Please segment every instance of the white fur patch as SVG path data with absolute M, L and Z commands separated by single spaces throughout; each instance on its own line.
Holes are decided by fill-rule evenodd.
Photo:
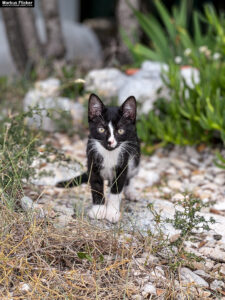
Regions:
M 138 169 L 135 165 L 135 161 L 133 156 L 131 156 L 129 157 L 128 166 L 128 178 L 134 177 L 138 172 Z
M 114 175 L 114 172 L 115 168 L 118 164 L 120 154 L 121 150 L 120 145 L 119 147 L 115 149 L 110 151 L 106 149 L 97 141 L 95 143 L 96 148 L 98 152 L 103 158 L 102 166 L 103 166 L 102 170 L 101 171 L 101 176 L 105 179 L 107 179 L 111 181 Z
M 132 177 L 129 182 L 129 185 L 124 188 L 124 190 L 125 198 L 129 200 L 134 201 L 138 200 L 138 198 L 139 198 L 137 193 L 134 187 L 134 180 Z
M 106 206 L 104 205 L 93 205 L 93 207 L 89 210 L 88 215 L 90 218 L 95 219 L 104 219 L 106 216 Z
M 120 217 L 120 210 L 121 194 L 109 194 L 107 201 L 107 205 L 106 216 L 105 218 L 109 221 L 113 223 L 115 223 L 119 221 Z
M 115 148 L 117 146 L 117 142 L 115 138 L 114 134 L 113 130 L 114 132 L 113 126 L 111 122 L 111 120 L 108 125 L 110 133 L 110 137 L 108 138 L 108 142 L 110 142 L 110 146 L 113 148 Z

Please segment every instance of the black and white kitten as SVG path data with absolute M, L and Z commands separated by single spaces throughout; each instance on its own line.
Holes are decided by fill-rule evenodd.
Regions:
M 85 182 L 90 182 L 92 194 L 93 205 L 88 214 L 90 218 L 106 219 L 112 222 L 118 222 L 120 215 L 120 204 L 123 190 L 125 194 L 125 197 L 131 200 L 135 200 L 135 193 L 132 181 L 133 177 L 137 174 L 140 158 L 140 146 L 136 131 L 136 102 L 135 97 L 131 96 L 119 107 L 105 106 L 96 94 L 91 94 L 89 99 L 88 116 L 89 127 L 90 133 L 87 145 L 88 173 L 81 175 L 80 180 L 76 178 L 71 182 L 61 182 L 57 186 L 69 187 Z M 110 188 L 110 194 L 105 199 L 104 192 L 104 180 L 108 180 Z

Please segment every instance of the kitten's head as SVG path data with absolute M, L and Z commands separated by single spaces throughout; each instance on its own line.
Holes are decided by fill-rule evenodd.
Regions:
M 108 150 L 113 150 L 118 147 L 122 142 L 135 140 L 136 136 L 136 100 L 134 96 L 128 97 L 123 104 L 119 107 L 105 106 L 97 95 L 91 93 L 89 100 L 88 113 L 88 117 L 90 133 L 91 138 L 97 140 Z

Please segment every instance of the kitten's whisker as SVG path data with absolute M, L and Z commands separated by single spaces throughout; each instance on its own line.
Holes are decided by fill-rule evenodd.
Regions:
M 131 148 L 130 150 L 127 146 L 122 146 L 122 149 L 128 153 L 130 157 L 131 156 L 135 156 L 139 154 L 138 153 L 135 149 Z M 134 149 L 135 153 L 136 154 L 131 153 Z
M 131 162 L 134 158 L 135 160 L 136 154 L 134 154 L 132 155 L 127 149 L 122 147 L 122 150 L 127 152 L 130 157 L 129 159 Z
M 126 144 L 123 146 L 134 152 L 138 155 L 139 155 L 139 154 L 136 148 L 133 147 L 127 144 Z

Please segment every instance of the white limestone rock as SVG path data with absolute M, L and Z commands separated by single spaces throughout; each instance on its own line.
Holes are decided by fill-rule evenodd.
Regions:
M 34 89 L 30 90 L 25 96 L 24 101 L 23 99 L 24 111 L 26 112 L 32 109 L 33 111 L 33 117 L 27 117 L 27 124 L 31 127 L 38 128 L 51 132 L 57 130 L 58 126 L 56 121 L 60 122 L 62 117 L 62 112 L 67 112 L 71 116 L 74 126 L 78 124 L 82 121 L 84 113 L 84 107 L 80 103 L 72 101 L 68 98 L 58 96 L 59 92 L 60 85 L 60 81 L 55 78 L 49 78 L 49 79 L 42 81 L 37 82 Z
M 138 101 L 141 104 L 140 113 L 146 113 L 153 108 L 153 104 L 158 97 L 163 97 L 168 98 L 169 91 L 165 86 L 161 78 L 162 72 L 167 70 L 168 66 L 159 62 L 145 61 L 142 65 L 140 70 L 132 76 L 128 77 L 126 84 L 122 86 L 122 87 L 119 91 L 118 97 L 119 99 L 119 103 L 122 104 L 124 100 L 131 95 L 135 96 Z
M 55 186 L 58 182 L 63 181 L 69 180 L 75 177 L 81 175 L 82 171 L 80 164 L 76 163 L 71 164 L 69 165 L 65 163 L 62 162 L 58 162 L 48 163 L 44 166 L 40 168 L 38 168 L 38 164 L 42 162 L 36 160 L 33 164 L 33 167 L 36 163 L 37 167 L 37 173 L 34 177 L 30 179 L 31 183 L 36 185 L 40 185 Z
M 117 96 L 119 91 L 122 86 L 126 85 L 128 77 L 116 68 L 107 68 L 105 69 L 93 70 L 88 73 L 85 79 L 85 89 L 90 92 L 95 92 L 102 96 L 109 97 Z M 123 101 L 125 100 L 124 98 Z
M 26 196 L 25 196 L 21 198 L 20 202 L 22 207 L 24 211 L 28 211 L 34 208 L 34 204 L 32 199 Z
M 161 97 L 170 100 L 170 92 L 163 81 L 162 78 L 163 73 L 165 73 L 164 79 L 166 80 L 166 71 L 168 71 L 168 65 L 159 62 L 145 61 L 138 72 L 131 76 L 128 76 L 124 74 L 117 69 L 113 68 L 90 71 L 86 78 L 86 90 L 94 92 L 95 91 L 101 95 L 109 97 L 118 96 L 118 100 L 119 104 L 122 104 L 126 98 L 132 95 L 135 96 L 139 104 L 139 112 L 146 114 L 152 109 L 154 101 Z M 197 69 L 189 67 L 190 68 L 181 69 L 181 75 L 189 87 L 193 88 L 195 84 L 199 82 L 199 72 Z
M 20 199 L 20 203 L 23 210 L 28 213 L 33 213 L 40 218 L 44 218 L 45 217 L 45 213 L 44 211 L 38 204 L 34 203 L 32 199 L 26 196 L 24 196 Z
M 198 275 L 193 272 L 189 269 L 184 267 L 185 268 L 181 268 L 180 272 L 181 278 L 184 283 L 194 283 L 198 286 L 209 288 L 209 284 L 202 278 Z
M 217 246 L 212 248 L 210 247 L 203 247 L 199 249 L 199 252 L 203 255 L 212 259 L 213 260 L 225 263 L 225 248 L 224 251 Z

